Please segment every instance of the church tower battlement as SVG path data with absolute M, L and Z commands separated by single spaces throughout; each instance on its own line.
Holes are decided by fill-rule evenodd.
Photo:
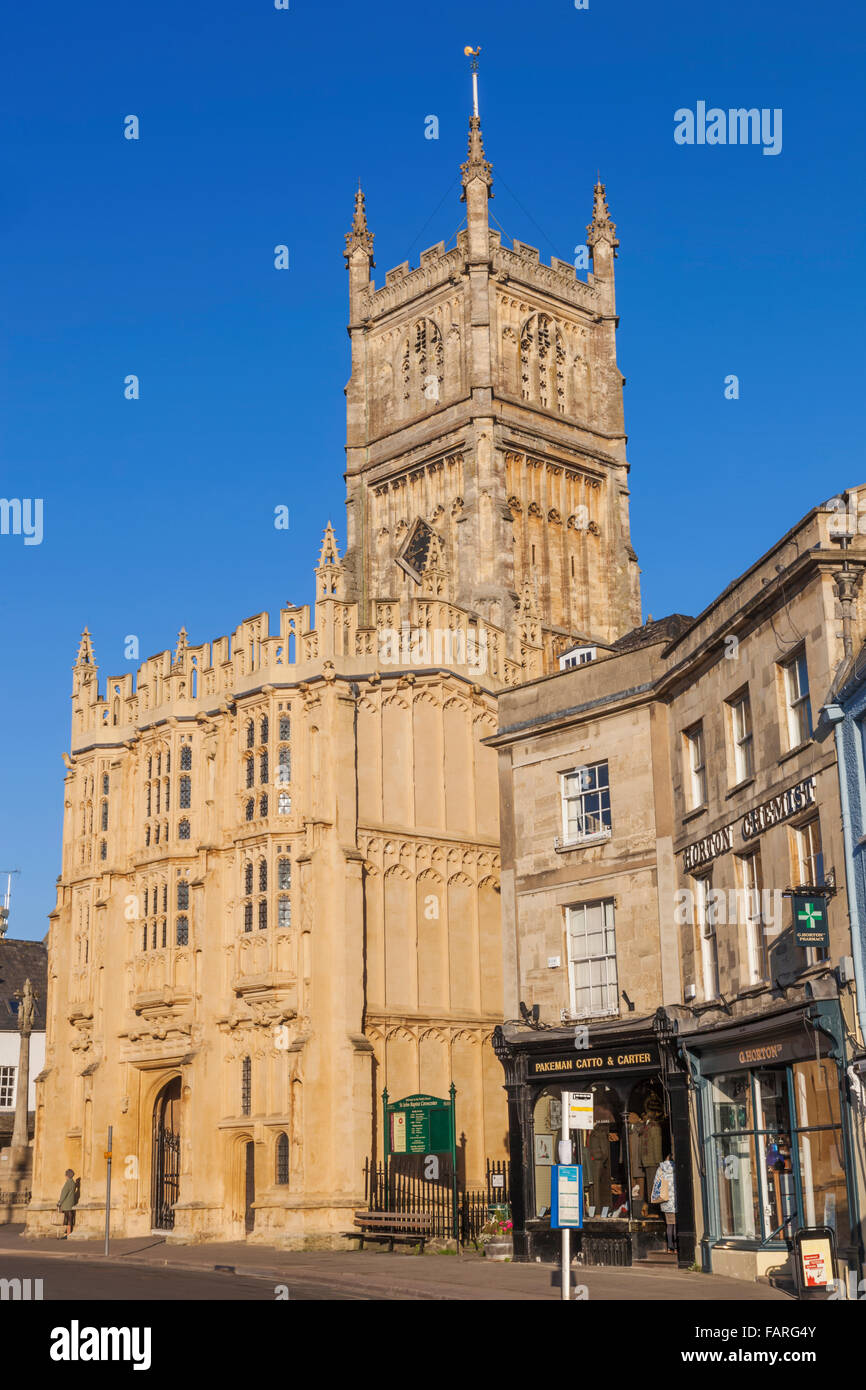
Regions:
M 612 641 L 640 623 L 639 572 L 629 533 L 628 485 L 621 374 L 616 362 L 614 265 L 618 242 L 601 182 L 596 185 L 587 241 L 594 269 L 584 283 L 568 261 L 541 263 L 538 250 L 518 241 L 506 247 L 488 219 L 494 172 L 484 153 L 480 117 L 472 115 L 462 181 L 467 221 L 451 250 L 442 242 L 422 252 L 416 269 L 404 263 L 387 272 L 383 287 L 372 281 L 373 241 L 360 188 L 346 248 L 350 298 L 351 377 L 347 386 L 347 591 L 369 616 L 376 601 L 391 600 L 405 610 L 422 582 L 411 559 L 420 535 L 435 533 L 453 602 L 506 632 L 510 657 L 519 647 L 520 599 L 528 577 L 536 587 L 547 666 L 573 638 Z

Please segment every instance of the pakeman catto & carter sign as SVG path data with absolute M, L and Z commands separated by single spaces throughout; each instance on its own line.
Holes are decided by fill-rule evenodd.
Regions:
M 577 1051 L 571 1056 L 562 1058 L 532 1058 L 529 1063 L 529 1075 L 534 1078 L 553 1078 L 629 1068 L 659 1065 L 658 1049 L 654 1046 L 644 1046 L 631 1049 L 621 1048 L 604 1051 L 581 1052 Z
M 811 775 L 745 813 L 739 823 L 733 822 L 684 847 L 682 851 L 684 872 L 690 873 L 733 849 L 735 827 L 739 824 L 741 841 L 748 842 L 767 829 L 791 818 L 815 803 L 816 797 L 815 776 Z

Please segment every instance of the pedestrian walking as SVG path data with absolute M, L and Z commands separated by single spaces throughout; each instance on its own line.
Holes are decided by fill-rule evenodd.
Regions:
M 73 1169 L 67 1169 L 65 1175 L 65 1182 L 57 1205 L 64 1217 L 64 1234 L 59 1238 L 68 1238 L 74 1226 L 74 1210 L 77 1198 L 75 1175 Z

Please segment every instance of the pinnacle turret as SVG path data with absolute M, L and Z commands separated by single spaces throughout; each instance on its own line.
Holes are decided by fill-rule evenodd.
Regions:
M 474 114 L 470 119 L 469 126 L 468 159 L 461 166 L 463 193 L 460 201 L 466 201 L 466 192 L 468 184 L 475 179 L 482 179 L 487 186 L 487 198 L 493 197 L 492 189 L 492 167 L 485 157 L 480 117 Z
M 348 262 L 354 251 L 360 250 L 370 258 L 370 266 L 375 265 L 372 259 L 373 251 L 374 234 L 369 230 L 366 218 L 365 203 L 365 197 L 359 181 L 359 186 L 355 196 L 354 212 L 351 232 L 345 235 L 345 257 Z
M 75 664 L 75 666 L 95 666 L 95 659 L 93 649 L 91 636 L 87 627 L 82 632 Z
M 612 248 L 615 257 L 619 243 L 616 237 L 616 224 L 612 222 L 606 198 L 605 185 L 598 181 L 594 188 L 592 221 L 587 227 L 587 244 L 591 249 L 600 241 L 605 240 Z

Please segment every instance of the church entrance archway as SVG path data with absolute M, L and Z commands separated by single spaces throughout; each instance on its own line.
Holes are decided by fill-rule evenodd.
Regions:
M 244 1150 L 244 1188 L 245 1198 L 244 1223 L 245 1235 L 253 1233 L 255 1222 L 255 1144 L 251 1141 L 247 1141 Z
M 174 1205 L 179 1199 L 181 1079 L 176 1076 L 165 1085 L 156 1097 L 153 1114 L 152 1173 L 151 1207 L 152 1211 L 152 1228 L 155 1232 L 172 1230 L 174 1226 Z

